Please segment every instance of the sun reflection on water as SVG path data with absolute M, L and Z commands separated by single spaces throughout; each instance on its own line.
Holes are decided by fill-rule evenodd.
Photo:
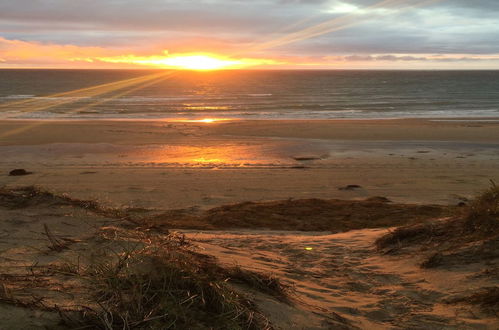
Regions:
M 189 104 L 184 106 L 186 110 L 195 110 L 193 111 L 206 110 L 214 111 L 221 110 L 230 110 L 230 107 L 228 106 L 218 106 L 200 105 L 193 105 Z
M 173 119 L 165 120 L 171 122 L 191 123 L 213 123 L 222 122 L 235 121 L 238 119 L 226 118 L 202 118 L 194 119 L 176 118 L 178 119 Z
M 238 167 L 267 166 L 275 166 L 283 160 L 275 154 L 266 152 L 262 146 L 257 145 L 253 145 L 225 144 L 227 145 L 207 146 L 188 146 L 190 145 L 165 146 L 152 150 L 150 149 L 134 156 L 140 159 L 147 159 L 147 163 L 149 163 L 166 166 L 170 166 L 174 165 L 183 167 L 188 166 Z

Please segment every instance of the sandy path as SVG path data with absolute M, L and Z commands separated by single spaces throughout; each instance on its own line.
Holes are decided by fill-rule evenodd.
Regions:
M 470 279 L 473 269 L 447 270 L 421 270 L 417 264 L 417 258 L 381 256 L 376 253 L 372 241 L 387 229 L 375 229 L 373 230 L 361 230 L 332 235 L 320 233 L 252 231 L 238 232 L 201 232 L 183 231 L 189 239 L 195 242 L 201 252 L 216 256 L 222 263 L 239 265 L 244 268 L 266 273 L 272 273 L 295 287 L 298 302 L 326 316 L 334 312 L 351 320 L 353 325 L 366 329 L 407 328 L 430 329 L 496 329 L 499 325 L 498 319 L 479 318 L 469 308 L 452 306 L 444 303 L 446 297 L 469 291 L 484 284 L 479 281 Z

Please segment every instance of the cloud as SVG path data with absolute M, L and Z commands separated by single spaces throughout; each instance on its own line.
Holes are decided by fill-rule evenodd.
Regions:
M 0 1 L 0 36 L 4 45 L 8 40 L 18 41 L 16 48 L 29 47 L 23 41 L 46 52 L 33 53 L 33 63 L 50 63 L 64 60 L 65 54 L 88 52 L 88 56 L 74 56 L 70 58 L 86 58 L 95 53 L 104 53 L 103 57 L 127 55 L 151 56 L 167 49 L 173 52 L 192 52 L 196 51 L 219 52 L 244 56 L 294 57 L 359 56 L 407 54 L 405 59 L 385 58 L 385 62 L 402 62 L 426 61 L 424 54 L 460 55 L 472 62 L 477 55 L 493 55 L 499 53 L 499 0 L 473 0 L 423 1 L 426 5 L 405 10 L 407 6 L 421 1 L 400 0 L 255 0 L 250 2 L 241 0 L 94 0 L 78 1 L 56 0 L 17 0 L 13 1 Z M 6 56 L 0 47 L 0 57 L 7 63 L 28 63 L 27 52 L 18 51 L 15 61 L 11 55 Z M 54 52 L 51 60 L 47 49 L 51 48 Z
M 30 42 L 18 40 L 10 40 L 0 37 L 0 58 L 6 63 L 13 65 L 26 65 L 49 66 L 54 65 L 58 66 L 71 65 L 74 58 L 88 58 L 94 56 L 108 56 L 115 55 L 117 52 L 105 48 L 97 47 L 83 47 L 72 45 L 44 44 L 37 42 Z
M 389 62 L 423 62 L 427 61 L 438 62 L 467 62 L 471 61 L 478 62 L 499 61 L 499 55 L 471 55 L 467 54 L 455 55 L 433 55 L 417 56 L 394 54 L 383 54 L 381 55 L 358 55 L 336 56 L 329 56 L 323 57 L 323 61 L 329 61 L 336 62 L 340 61 L 349 62 L 372 62 L 376 61 Z
M 5 67 L 59 67 L 120 68 L 157 67 L 168 67 L 169 62 L 180 56 L 190 54 L 169 53 L 165 51 L 144 53 L 133 49 L 116 49 L 101 47 L 85 47 L 67 44 L 63 45 L 33 41 L 11 40 L 0 37 L 0 63 Z M 236 67 L 269 67 L 274 68 L 315 67 L 320 68 L 335 67 L 339 62 L 350 68 L 355 68 L 358 63 L 372 68 L 389 63 L 411 63 L 411 65 L 425 63 L 438 63 L 451 65 L 452 63 L 480 65 L 488 63 L 499 64 L 499 54 L 480 55 L 468 54 L 421 54 L 417 56 L 410 54 L 399 54 L 380 53 L 374 54 L 329 55 L 325 56 L 303 56 L 291 55 L 269 58 L 263 58 L 221 57 L 225 61 L 232 61 Z
M 201 58 L 200 55 L 213 55 L 209 53 L 201 54 L 188 54 L 170 53 L 166 50 L 162 50 L 158 53 L 152 53 L 141 55 L 139 51 L 131 49 L 126 50 L 120 49 L 113 49 L 98 47 L 85 47 L 73 45 L 61 45 L 48 43 L 32 42 L 17 40 L 10 40 L 0 37 L 0 54 L 2 54 L 0 61 L 6 63 L 13 65 L 22 65 L 35 64 L 38 66 L 48 66 L 69 67 L 77 65 L 87 66 L 91 65 L 103 67 L 105 66 L 124 67 L 159 67 L 163 68 L 172 67 L 176 67 L 175 62 L 181 60 L 185 60 L 185 57 L 196 57 Z M 217 56 L 214 60 L 208 59 L 208 60 L 223 64 L 228 67 L 251 67 L 265 65 L 274 65 L 279 63 L 277 60 L 256 58 L 233 58 Z

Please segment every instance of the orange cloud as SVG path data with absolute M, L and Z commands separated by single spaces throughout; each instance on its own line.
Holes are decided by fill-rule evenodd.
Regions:
M 38 42 L 32 42 L 17 40 L 10 40 L 0 37 L 0 63 L 6 64 L 11 67 L 81 67 L 85 68 L 92 67 L 101 68 L 105 67 L 122 68 L 145 67 L 193 69 L 241 68 L 280 64 L 278 60 L 254 58 L 231 58 L 227 56 L 211 53 L 195 52 L 183 54 L 170 54 L 165 50 L 161 54 L 139 55 L 137 51 L 118 49 L 111 49 L 100 47 L 84 47 L 73 45 L 46 44 Z
M 144 50 L 97 47 L 85 47 L 73 45 L 62 45 L 32 41 L 10 40 L 0 36 L 0 67 L 7 68 L 148 68 L 207 69 L 265 68 L 278 69 L 348 69 L 407 68 L 408 61 L 413 69 L 443 68 L 451 68 L 465 64 L 467 68 L 482 68 L 499 63 L 499 54 L 478 55 L 474 54 L 374 54 L 319 56 L 282 56 L 270 58 L 259 58 L 233 57 L 218 53 L 195 52 L 181 53 L 172 53 L 155 50 L 144 54 Z M 219 49 L 225 49 L 222 45 Z
M 38 42 L 32 42 L 17 40 L 10 40 L 0 37 L 0 63 L 12 67 L 81 67 L 86 68 L 90 67 L 101 68 L 105 67 L 120 68 L 135 68 L 140 67 L 201 69 L 232 68 L 241 68 L 268 65 L 277 65 L 282 62 L 271 59 L 249 58 L 231 58 L 227 56 L 211 53 L 195 52 L 183 54 L 170 54 L 165 50 L 161 54 L 139 55 L 137 51 L 118 49 L 111 49 L 100 47 L 84 47 L 73 45 L 46 44 Z M 198 67 L 202 61 L 203 67 Z
M 11 64 L 15 66 L 27 66 L 31 65 L 40 66 L 46 65 L 67 66 L 71 66 L 71 58 L 86 58 L 98 56 L 105 56 L 116 55 L 118 52 L 99 47 L 84 47 L 71 45 L 46 44 L 38 42 L 15 40 L 11 40 L 0 37 L 0 57 L 4 63 Z

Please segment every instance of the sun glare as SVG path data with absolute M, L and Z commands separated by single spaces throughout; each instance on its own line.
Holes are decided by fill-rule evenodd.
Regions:
M 195 123 L 212 123 L 228 121 L 233 121 L 237 119 L 223 118 L 203 118 L 201 119 L 173 119 L 168 121 L 171 121 L 176 122 Z
M 240 64 L 240 61 L 234 60 L 229 60 L 218 58 L 213 56 L 205 55 L 189 55 L 187 56 L 180 56 L 168 58 L 164 59 L 164 64 L 170 67 L 174 67 L 183 69 L 196 70 L 214 70 L 221 69 L 234 66 Z
M 208 123 L 212 123 L 216 121 L 216 119 L 207 118 L 205 119 L 200 120 L 200 122 Z
M 238 69 L 261 65 L 278 64 L 276 60 L 264 59 L 246 58 L 234 59 L 226 56 L 208 53 L 197 53 L 169 54 L 166 50 L 163 55 L 145 56 L 127 55 L 111 57 L 98 57 L 96 59 L 102 62 L 115 63 L 123 63 L 157 67 L 162 68 L 186 70 L 195 70 L 204 71 L 226 69 Z M 76 60 L 83 60 L 81 59 L 73 59 Z

